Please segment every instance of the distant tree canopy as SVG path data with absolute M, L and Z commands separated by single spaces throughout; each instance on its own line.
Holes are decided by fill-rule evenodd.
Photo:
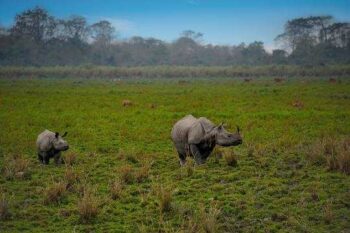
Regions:
M 277 36 L 275 40 L 282 45 L 284 49 L 276 49 L 270 53 L 266 52 L 263 42 L 256 41 L 247 45 L 243 43 L 238 45 L 221 45 L 203 44 L 203 33 L 187 30 L 183 31 L 177 39 L 172 42 L 167 42 L 152 38 L 133 37 L 127 40 L 118 40 L 115 35 L 116 30 L 109 21 L 103 20 L 89 25 L 84 17 L 78 16 L 72 16 L 67 19 L 58 19 L 51 15 L 44 8 L 36 7 L 16 15 L 13 26 L 9 28 L 4 27 L 0 25 L 0 65 L 22 65 L 35 66 L 58 65 L 79 65 L 88 64 L 120 66 L 167 65 L 252 65 L 279 64 L 322 65 L 340 63 L 345 64 L 350 62 L 350 22 L 336 22 L 332 16 L 313 16 L 289 20 L 285 25 L 283 33 Z

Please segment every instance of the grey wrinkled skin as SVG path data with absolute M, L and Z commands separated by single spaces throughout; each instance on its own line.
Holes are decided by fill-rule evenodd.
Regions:
M 69 149 L 69 145 L 68 144 L 63 138 L 67 133 L 61 136 L 57 132 L 55 133 L 51 131 L 47 130 L 46 130 L 41 133 L 38 136 L 36 143 L 38 154 L 38 158 L 41 163 L 45 164 L 49 164 L 49 162 L 50 158 L 54 158 L 55 163 L 58 164 L 62 163 L 61 157 L 61 151 L 65 151 Z
M 173 127 L 171 134 L 171 137 L 180 159 L 180 164 L 183 165 L 186 163 L 186 156 L 193 156 L 196 163 L 200 164 L 204 163 L 216 145 L 219 145 L 227 147 L 230 146 L 236 146 L 242 144 L 242 138 L 237 127 L 237 133 L 230 133 L 225 130 L 222 124 L 215 126 L 211 121 L 204 117 L 196 118 L 191 115 L 187 115 L 176 123 Z

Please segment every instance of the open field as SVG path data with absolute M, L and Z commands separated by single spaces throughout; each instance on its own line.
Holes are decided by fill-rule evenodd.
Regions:
M 350 232 L 350 152 L 350 79 L 344 77 L 330 83 L 327 78 L 299 78 L 276 81 L 272 78 L 263 78 L 246 81 L 241 79 L 161 80 L 126 80 L 48 79 L 38 79 L 34 76 L 28 80 L 5 78 L 0 80 L 0 215 L 0 232 Z M 242 128 L 244 144 L 238 147 L 216 150 L 204 166 L 194 166 L 191 162 L 181 169 L 170 139 L 170 132 L 173 124 L 187 114 L 207 117 L 215 123 L 225 122 L 228 130 L 234 130 L 236 124 Z M 52 160 L 49 166 L 41 165 L 37 159 L 35 148 L 36 137 L 44 128 L 61 132 L 68 131 L 67 139 L 70 144 L 70 150 L 63 153 L 67 164 L 56 167 Z M 238 165 L 230 166 L 226 163 L 232 156 Z M 132 102 L 131 106 L 121 105 L 126 98 Z

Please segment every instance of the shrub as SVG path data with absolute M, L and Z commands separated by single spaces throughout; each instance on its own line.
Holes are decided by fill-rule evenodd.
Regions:
M 86 222 L 90 221 L 97 216 L 98 212 L 99 212 L 98 207 L 98 200 L 94 194 L 91 189 L 86 188 L 84 191 L 83 196 L 78 202 L 77 209 L 78 207 L 78 211 L 80 218 L 81 221 Z
M 230 151 L 225 151 L 224 154 L 224 158 L 227 164 L 227 165 L 232 166 L 236 166 L 237 164 L 237 160 L 235 155 L 233 151 L 232 150 Z
M 63 182 L 56 182 L 47 188 L 44 193 L 45 198 L 44 202 L 45 204 L 54 203 L 59 203 L 64 196 L 66 189 L 66 184 Z

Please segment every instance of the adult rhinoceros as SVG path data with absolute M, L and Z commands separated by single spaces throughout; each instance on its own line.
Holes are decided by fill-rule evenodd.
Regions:
M 242 138 L 239 132 L 239 128 L 237 127 L 237 133 L 230 133 L 225 130 L 222 124 L 215 126 L 211 121 L 204 117 L 196 118 L 191 115 L 187 115 L 176 123 L 173 128 L 171 133 L 171 137 L 179 156 L 181 165 L 184 165 L 186 161 L 186 156 L 193 156 L 196 163 L 200 164 L 204 163 L 216 145 L 225 146 L 225 147 L 232 146 L 236 146 L 242 143 Z

